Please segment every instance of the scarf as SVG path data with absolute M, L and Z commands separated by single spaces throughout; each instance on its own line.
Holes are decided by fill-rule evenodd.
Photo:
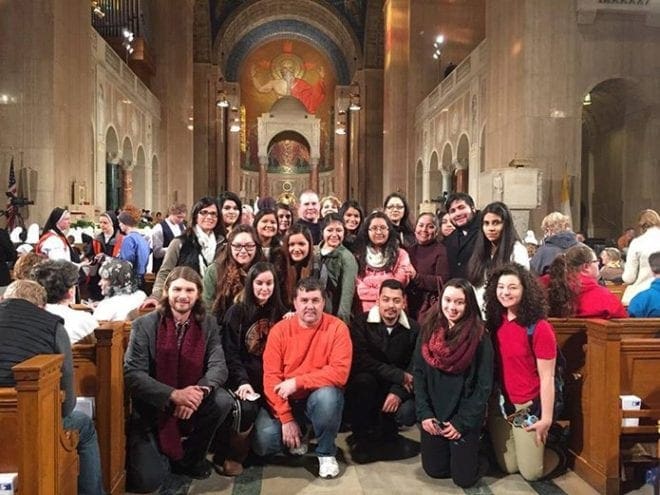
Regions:
M 383 251 L 379 250 L 377 251 L 367 245 L 366 254 L 366 261 L 368 266 L 376 269 L 381 268 L 386 265 L 386 260 L 384 256 Z
M 192 316 L 185 324 L 177 325 L 171 316 L 161 317 L 156 337 L 156 380 L 177 389 L 197 384 L 204 374 L 204 363 L 206 344 L 203 332 L 198 322 Z M 166 456 L 173 460 L 180 460 L 183 456 L 183 449 L 181 439 L 180 423 L 178 419 L 171 414 L 172 410 L 166 410 L 159 413 L 158 424 L 158 438 L 161 450 Z
M 199 225 L 194 226 L 194 231 L 200 246 L 199 262 L 200 274 L 203 277 L 207 266 L 213 262 L 215 257 L 217 243 L 215 235 L 213 231 L 208 234 L 203 231 Z
M 468 331 L 463 331 L 457 342 L 452 346 L 448 345 L 446 338 L 446 328 L 438 328 L 433 333 L 428 341 L 422 345 L 422 354 L 425 360 L 430 366 L 451 374 L 459 374 L 465 371 L 469 366 L 474 356 L 477 347 L 481 339 L 482 333 L 471 339 Z

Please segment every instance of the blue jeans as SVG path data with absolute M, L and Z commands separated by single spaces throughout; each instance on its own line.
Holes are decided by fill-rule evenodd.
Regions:
M 77 430 L 79 433 L 79 441 L 77 447 L 79 458 L 80 473 L 78 477 L 78 493 L 81 495 L 97 495 L 106 493 L 103 488 L 102 473 L 97 435 L 92 419 L 83 413 L 78 411 L 73 411 L 70 415 L 63 418 L 63 424 L 65 429 Z
M 302 430 L 308 419 L 311 423 L 317 440 L 316 454 L 320 456 L 334 456 L 336 452 L 335 440 L 339 430 L 341 422 L 344 400 L 343 392 L 339 388 L 328 386 L 313 391 L 306 399 L 289 401 L 295 419 Z M 283 451 L 282 432 L 282 426 L 280 421 L 273 416 L 263 407 L 258 413 L 255 423 L 252 448 L 257 455 L 264 456 L 275 454 Z

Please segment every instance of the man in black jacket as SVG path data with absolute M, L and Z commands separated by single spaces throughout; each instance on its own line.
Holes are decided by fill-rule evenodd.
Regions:
M 46 303 L 46 290 L 33 280 L 18 280 L 9 285 L 0 304 L 0 387 L 13 387 L 15 383 L 11 369 L 14 365 L 39 354 L 63 354 L 64 360 L 62 365 L 61 388 L 64 392 L 64 401 L 62 405 L 62 416 L 64 428 L 79 430 L 79 441 L 77 447 L 80 465 L 80 473 L 78 479 L 78 494 L 103 494 L 102 475 L 97 435 L 91 418 L 79 411 L 74 411 L 76 400 L 73 383 L 73 365 L 71 345 L 61 318 L 44 310 L 43 307 Z
M 351 335 L 353 342 L 354 353 L 353 364 L 346 393 L 353 436 L 353 441 L 393 440 L 398 438 L 398 426 L 412 426 L 415 422 L 415 409 L 413 393 L 413 379 L 410 367 L 419 327 L 415 321 L 408 319 L 403 309 L 405 303 L 404 288 L 400 282 L 394 279 L 388 279 L 382 283 L 377 304 L 368 312 L 357 317 L 351 325 Z
M 468 262 L 472 254 L 474 247 L 481 225 L 481 219 L 479 213 L 475 208 L 473 199 L 468 193 L 457 192 L 449 195 L 446 201 L 445 206 L 450 219 L 455 229 L 444 241 L 447 251 L 450 273 L 450 278 L 466 278 Z

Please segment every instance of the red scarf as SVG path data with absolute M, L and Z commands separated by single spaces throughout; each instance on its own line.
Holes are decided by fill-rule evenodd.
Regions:
M 463 331 L 459 339 L 450 346 L 445 339 L 446 335 L 446 328 L 438 328 L 432 334 L 428 341 L 422 345 L 422 354 L 426 362 L 431 366 L 447 373 L 454 374 L 459 374 L 466 370 L 472 361 L 478 345 L 483 333 L 481 329 L 478 334 L 471 338 L 469 332 Z
M 177 332 L 174 320 L 171 316 L 161 318 L 156 337 L 156 380 L 177 389 L 197 384 L 202 377 L 204 372 L 206 344 L 203 332 L 198 322 L 191 315 L 189 325 L 183 337 L 179 348 L 177 341 Z M 170 458 L 174 460 L 180 460 L 183 456 L 180 426 L 178 418 L 174 417 L 170 409 L 159 413 L 158 428 L 158 435 L 161 451 Z

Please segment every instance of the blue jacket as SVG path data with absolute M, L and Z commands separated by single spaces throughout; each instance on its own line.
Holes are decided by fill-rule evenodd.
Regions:
M 629 317 L 660 317 L 660 278 L 655 278 L 652 283 L 650 288 L 639 293 L 632 299 L 628 308 Z

